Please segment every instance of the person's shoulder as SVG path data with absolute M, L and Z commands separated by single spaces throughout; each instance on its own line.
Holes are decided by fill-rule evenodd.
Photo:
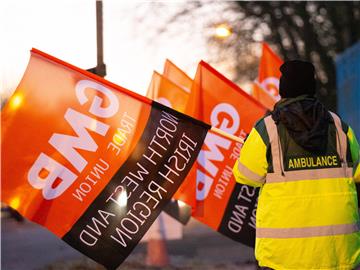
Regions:
M 255 123 L 254 127 L 258 132 L 261 131 L 266 130 L 265 123 L 264 119 L 265 119 L 266 116 L 265 116 L 261 118 Z
M 257 121 L 254 126 L 254 128 L 266 126 L 265 125 L 264 119 L 269 116 L 271 116 L 271 112 L 269 111 L 267 111 L 267 112 L 263 117 L 258 120 Z
M 254 128 L 261 137 L 265 144 L 266 145 L 270 144 L 269 143 L 269 138 L 265 123 L 264 119 L 270 115 L 270 113 L 267 114 L 261 118 L 255 123 Z

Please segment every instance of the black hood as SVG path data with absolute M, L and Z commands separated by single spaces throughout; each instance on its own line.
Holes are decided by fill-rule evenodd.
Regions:
M 279 101 L 275 106 L 275 107 L 271 114 L 276 124 L 281 123 L 284 125 L 292 139 L 299 145 L 310 152 L 323 153 L 326 151 L 328 138 L 328 128 L 332 118 L 322 103 L 319 102 L 315 97 L 307 96 L 300 96 L 298 97 Z

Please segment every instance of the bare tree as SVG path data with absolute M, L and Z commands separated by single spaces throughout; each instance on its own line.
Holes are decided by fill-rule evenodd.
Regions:
M 300 58 L 314 62 L 318 69 L 319 87 L 319 94 L 324 103 L 332 109 L 336 109 L 336 73 L 334 60 L 336 55 L 352 45 L 360 39 L 360 2 L 310 2 L 304 1 L 302 2 L 236 2 L 235 8 L 240 13 L 244 13 L 248 19 L 252 18 L 264 22 L 271 31 L 268 34 L 264 33 L 264 40 L 268 41 L 276 45 L 284 60 L 288 59 Z
M 321 1 L 317 2 L 301 1 L 274 1 L 270 2 L 252 1 L 239 1 L 237 2 L 222 2 L 222 11 L 215 14 L 208 13 L 205 15 L 208 19 L 204 26 L 204 32 L 207 36 L 213 61 L 220 63 L 224 62 L 233 67 L 234 73 L 233 80 L 237 82 L 247 79 L 256 77 L 258 59 L 254 54 L 254 46 L 262 41 L 268 42 L 284 60 L 299 58 L 313 62 L 317 69 L 317 75 L 319 83 L 318 91 L 320 99 L 332 110 L 336 110 L 336 78 L 335 61 L 336 55 L 352 45 L 360 39 L 360 1 L 329 2 Z M 187 6 L 180 8 L 178 12 L 170 15 L 163 25 L 167 26 L 172 23 L 180 21 L 184 24 L 193 22 L 198 18 L 194 16 L 196 10 L 215 5 L 219 6 L 218 2 L 207 2 L 190 2 Z M 225 20 L 231 27 L 234 34 L 226 40 L 218 40 L 207 30 L 215 24 Z M 164 27 L 161 31 L 167 31 Z

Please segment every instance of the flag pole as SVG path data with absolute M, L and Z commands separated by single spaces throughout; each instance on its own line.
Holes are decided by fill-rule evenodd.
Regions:
M 102 0 L 97 0 L 96 3 L 96 14 L 97 44 L 97 59 L 96 74 L 102 77 L 105 77 L 106 73 L 106 66 L 103 59 L 103 5 Z
M 231 134 L 229 134 L 213 126 L 212 126 L 210 130 L 214 132 L 215 133 L 219 134 L 224 137 L 231 139 L 242 144 L 244 143 L 244 140 L 241 138 Z

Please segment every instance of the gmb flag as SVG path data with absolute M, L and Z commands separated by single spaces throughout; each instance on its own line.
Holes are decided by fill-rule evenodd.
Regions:
M 160 74 L 156 72 L 153 72 L 152 80 L 147 91 L 147 97 L 157 101 L 162 104 L 181 112 L 184 112 L 189 98 L 189 92 L 184 88 L 178 85 L 169 79 Z
M 253 89 L 253 97 L 261 103 L 270 110 L 272 110 L 274 105 L 279 99 L 279 80 L 281 75 L 279 68 L 283 62 L 280 57 L 273 52 L 268 44 L 264 42 L 262 45 L 262 55 L 260 61 L 258 79 L 254 82 Z
M 170 80 L 177 85 L 186 90 L 184 91 L 190 92 L 192 85 L 193 80 L 182 70 L 174 64 L 174 63 L 167 59 L 164 66 L 163 75 L 166 78 Z
M 194 163 L 209 129 L 208 125 L 120 87 L 92 74 L 39 51 L 33 48 L 27 69 L 16 91 L 2 111 L 1 150 L 4 157 L 1 161 L 2 193 L 2 201 L 14 208 L 27 218 L 47 228 L 70 245 L 94 260 L 109 268 L 116 268 L 128 256 L 178 188 Z
M 258 189 L 237 183 L 232 173 L 232 169 L 241 151 L 242 143 L 230 137 L 209 131 L 207 135 L 203 146 L 198 156 L 196 163 L 185 180 L 193 179 L 193 190 L 196 190 L 196 209 L 192 216 L 223 234 L 246 245 L 253 246 L 255 241 L 255 217 Z M 233 83 L 227 79 L 205 62 L 200 62 L 195 76 L 187 110 L 190 115 L 213 126 L 231 135 L 244 139 L 250 131 L 257 120 L 265 114 L 266 108 Z

